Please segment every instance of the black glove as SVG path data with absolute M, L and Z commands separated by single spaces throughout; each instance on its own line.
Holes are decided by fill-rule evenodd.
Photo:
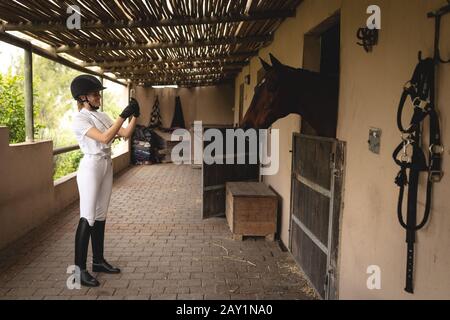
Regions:
M 126 119 L 130 117 L 134 114 L 135 110 L 135 108 L 130 104 L 125 108 L 119 116 L 124 119 Z
M 140 115 L 139 109 L 139 105 L 137 101 L 133 98 L 131 98 L 130 101 L 129 105 L 124 109 L 120 115 L 122 118 L 126 119 L 132 116 L 133 114 L 136 118 L 137 117 Z
M 140 115 L 140 107 L 138 101 L 133 98 L 131 98 L 130 101 L 130 105 L 132 105 L 134 109 L 134 112 L 133 114 L 137 119 Z

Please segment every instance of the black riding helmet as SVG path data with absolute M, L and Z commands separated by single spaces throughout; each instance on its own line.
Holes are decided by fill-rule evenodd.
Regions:
M 100 91 L 106 89 L 99 80 L 95 77 L 94 76 L 85 74 L 86 75 L 81 75 L 74 78 L 71 84 L 71 91 L 72 95 L 75 100 L 78 100 L 79 96 L 84 95 L 86 95 L 91 92 Z

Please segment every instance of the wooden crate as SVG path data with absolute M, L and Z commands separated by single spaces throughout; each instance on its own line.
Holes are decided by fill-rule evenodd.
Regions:
M 276 230 L 277 220 L 277 213 L 278 199 L 275 193 L 268 188 L 264 183 L 254 182 L 226 182 L 226 216 L 230 229 L 233 234 L 233 238 L 241 240 L 243 236 L 264 236 L 269 240 L 273 241 Z

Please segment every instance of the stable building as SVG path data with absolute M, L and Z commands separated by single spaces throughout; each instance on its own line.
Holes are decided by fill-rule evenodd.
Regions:
M 14 1 L 0 3 L 0 40 L 25 49 L 25 96 L 28 142 L 10 146 L 7 127 L 0 127 L 0 270 L 6 274 L 0 285 L 0 297 L 71 297 L 64 287 L 65 271 L 58 268 L 61 277 L 54 280 L 38 275 L 46 272 L 46 257 L 52 257 L 51 268 L 65 267 L 72 259 L 71 243 L 78 200 L 76 173 L 53 182 L 52 156 L 75 149 L 54 150 L 52 141 L 33 141 L 32 55 L 39 55 L 78 70 L 124 85 L 124 96 L 135 96 L 141 106 L 140 126 L 149 126 L 156 98 L 161 109 L 162 128 L 171 128 L 176 111 L 175 97 L 179 99 L 185 126 L 194 135 L 194 121 L 202 121 L 204 129 L 238 129 L 250 118 L 255 129 L 268 129 L 269 135 L 278 134 L 280 144 L 269 149 L 279 151 L 279 171 L 273 175 L 260 175 L 260 164 L 233 165 L 229 171 L 225 165 L 193 165 L 157 164 L 150 166 L 131 166 L 131 149 L 113 159 L 116 176 L 113 194 L 110 254 L 125 265 L 127 275 L 92 295 L 163 297 L 173 299 L 195 298 L 300 299 L 450 299 L 450 215 L 450 203 L 445 196 L 450 184 L 446 174 L 450 168 L 447 146 L 450 92 L 450 5 L 445 0 L 380 0 L 375 3 L 357 0 L 227 1 L 78 1 L 81 13 L 80 28 L 68 28 L 67 20 L 75 12 L 54 1 Z M 432 61 L 425 87 L 432 83 L 428 96 L 413 102 L 424 111 L 424 120 L 417 123 L 416 131 L 401 134 L 397 125 L 399 99 L 411 78 L 420 58 Z M 276 203 L 274 239 L 234 236 L 228 205 L 241 201 L 243 219 L 259 219 L 255 203 L 267 202 L 266 211 L 275 199 Z M 399 161 L 406 165 L 415 146 L 437 161 L 419 173 L 416 203 L 402 179 L 404 203 L 399 205 L 398 167 L 392 155 L 404 138 Z M 335 78 L 330 90 L 337 94 L 326 104 L 322 87 L 313 86 L 312 74 Z M 413 115 L 415 105 L 408 98 L 400 118 L 405 127 Z M 238 181 L 254 181 L 267 189 L 242 189 L 234 184 L 228 194 L 227 187 Z M 20 290 L 25 279 L 36 281 L 35 289 Z M 160 137 L 168 144 L 171 136 L 163 132 Z M 326 124 L 326 136 L 315 129 Z M 129 223 L 121 223 L 119 217 L 131 217 Z M 430 107 L 436 115 L 429 124 Z M 298 101 L 285 98 L 296 93 Z M 55 242 L 53 249 L 46 248 L 48 242 Z M 43 233 L 55 226 L 49 237 Z M 127 252 L 124 242 L 134 249 Z M 432 121 L 439 119 L 439 129 Z M 43 244 L 34 246 L 35 238 Z

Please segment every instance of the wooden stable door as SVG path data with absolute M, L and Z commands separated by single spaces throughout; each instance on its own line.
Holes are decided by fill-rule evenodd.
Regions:
M 294 133 L 293 140 L 291 199 L 290 239 L 289 247 L 295 259 L 321 297 L 325 299 L 337 299 L 337 274 L 339 223 L 339 219 L 341 211 L 345 143 L 335 139 L 314 137 Z
M 249 164 L 249 152 L 248 140 L 246 143 L 246 164 L 236 164 L 237 160 L 237 154 L 236 149 L 233 154 L 227 155 L 226 152 L 226 129 L 234 129 L 231 127 L 204 127 L 204 131 L 213 128 L 220 130 L 222 133 L 224 145 L 223 156 L 223 164 L 206 164 L 203 160 L 202 169 L 202 191 L 203 195 L 202 216 L 203 219 L 225 215 L 226 199 L 226 195 L 225 182 L 234 182 L 259 181 L 259 164 Z M 226 157 L 234 157 L 234 164 L 226 164 Z M 207 141 L 203 141 L 203 151 L 211 142 Z M 235 142 L 235 149 L 237 144 Z

